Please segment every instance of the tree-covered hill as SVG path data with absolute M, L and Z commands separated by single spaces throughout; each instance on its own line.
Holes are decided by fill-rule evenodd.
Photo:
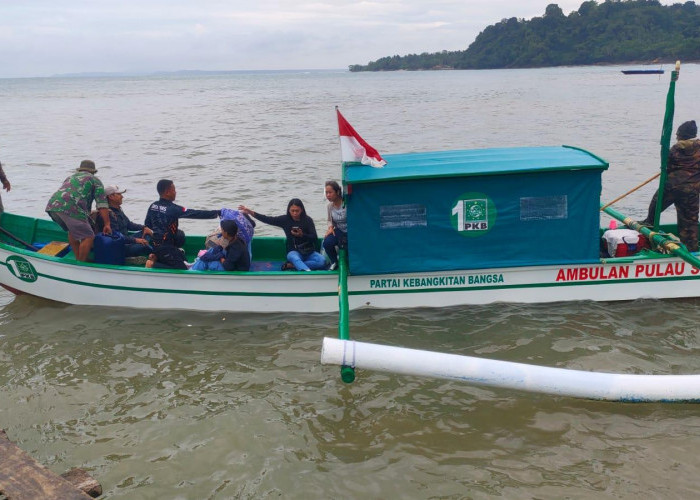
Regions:
M 365 65 L 350 65 L 350 71 L 514 68 L 647 61 L 700 60 L 700 7 L 692 1 L 663 7 L 657 0 L 607 0 L 602 3 L 590 0 L 582 3 L 578 10 L 566 16 L 557 4 L 548 5 L 543 16 L 528 20 L 512 18 L 503 20 L 484 29 L 465 51 L 447 51 L 380 58 Z

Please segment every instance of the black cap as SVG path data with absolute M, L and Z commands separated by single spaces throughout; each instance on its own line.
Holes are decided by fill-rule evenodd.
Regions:
M 695 138 L 697 135 L 697 126 L 695 120 L 691 121 L 687 121 L 680 125 L 677 130 L 677 136 L 679 140 L 685 140 Z

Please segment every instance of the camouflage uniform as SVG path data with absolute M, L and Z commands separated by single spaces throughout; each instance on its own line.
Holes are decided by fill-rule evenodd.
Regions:
M 93 200 L 96 202 L 97 209 L 109 207 L 102 182 L 95 176 L 91 173 L 84 171 L 77 171 L 69 177 L 65 179 L 61 187 L 53 194 L 48 203 L 45 210 L 50 216 L 52 212 L 59 212 L 81 221 L 89 221 L 89 215 Z
M 700 207 L 700 140 L 696 139 L 679 140 L 670 150 L 667 168 L 667 177 L 664 189 L 662 211 L 674 203 L 677 213 L 678 235 L 682 243 L 691 251 L 698 251 L 698 215 Z M 644 223 L 653 224 L 658 196 L 658 190 L 651 201 L 647 218 Z

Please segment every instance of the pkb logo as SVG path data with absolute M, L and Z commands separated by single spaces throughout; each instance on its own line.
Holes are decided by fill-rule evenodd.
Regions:
M 488 232 L 494 223 L 496 218 L 496 211 L 492 200 L 482 193 L 465 193 L 457 200 L 452 209 L 452 215 L 451 219 L 452 225 L 460 234 L 467 237 L 480 236 Z
M 9 269 L 11 273 L 21 280 L 29 283 L 34 282 L 38 279 L 38 274 L 31 263 L 22 257 L 16 256 L 10 256 L 7 260 L 8 269 Z

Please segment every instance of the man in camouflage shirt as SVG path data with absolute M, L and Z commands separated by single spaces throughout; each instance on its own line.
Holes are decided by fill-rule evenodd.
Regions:
M 0 163 L 0 182 L 1 182 L 4 189 L 9 192 L 11 188 L 11 185 L 4 172 L 2 168 L 2 165 Z M 0 215 L 4 212 L 4 208 L 0 197 Z
M 692 252 L 698 251 L 698 217 L 700 209 L 700 142 L 697 138 L 697 126 L 695 121 L 687 121 L 680 125 L 676 132 L 677 142 L 670 150 L 667 167 L 667 177 L 664 189 L 661 212 L 674 203 L 677 213 L 678 235 L 682 243 Z M 653 197 L 650 204 L 647 219 L 643 222 L 648 225 L 653 224 L 658 196 L 658 190 Z
M 93 245 L 95 234 L 89 218 L 92 204 L 95 200 L 97 209 L 104 223 L 103 232 L 107 234 L 111 234 L 108 203 L 103 184 L 94 174 L 97 170 L 93 161 L 83 160 L 75 173 L 65 179 L 61 187 L 51 197 L 46 207 L 46 211 L 53 220 L 68 232 L 68 239 L 76 259 L 83 262 L 87 260 Z

